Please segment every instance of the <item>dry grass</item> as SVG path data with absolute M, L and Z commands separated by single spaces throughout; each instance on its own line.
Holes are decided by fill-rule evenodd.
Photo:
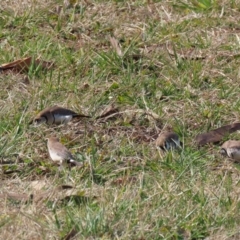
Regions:
M 239 27 L 239 1 L 195 1 L 85 1 L 9 1 L 0 4 L 0 64 L 30 56 L 54 62 L 56 66 L 51 70 L 45 71 L 33 66 L 27 73 L 0 72 L 1 99 L 0 104 L 1 158 L 0 219 L 1 239 L 190 239 L 239 239 L 239 166 L 221 157 L 218 152 L 220 146 L 210 146 L 199 149 L 195 147 L 192 139 L 199 133 L 239 120 Z M 56 104 L 61 105 L 82 113 L 92 115 L 93 119 L 57 127 L 43 126 L 37 128 L 27 125 L 35 114 L 47 106 Z M 52 134 L 58 135 L 79 161 L 84 161 L 84 168 L 59 173 L 57 169 L 49 160 L 45 138 Z M 179 152 L 160 153 L 155 147 L 154 140 L 160 130 L 171 128 L 178 133 L 184 143 L 184 148 Z M 95 118 L 112 105 L 120 111 L 114 117 L 102 122 Z M 239 139 L 238 133 L 233 136 Z

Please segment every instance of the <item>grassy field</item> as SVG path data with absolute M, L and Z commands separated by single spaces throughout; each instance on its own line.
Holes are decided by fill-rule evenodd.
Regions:
M 0 155 L 1 159 L 0 208 L 0 239 L 122 239 L 142 240 L 153 239 L 166 239 L 177 240 L 184 239 L 229 240 L 240 239 L 239 225 L 240 221 L 240 167 L 219 155 L 219 145 L 197 148 L 194 143 L 195 135 L 239 120 L 240 102 L 239 94 L 240 80 L 240 2 L 223 0 L 122 1 L 72 0 L 67 1 L 53 0 L 2 0 L 0 6 L 0 65 L 27 57 L 37 58 L 54 63 L 53 67 L 47 70 L 32 64 L 27 72 L 0 71 Z M 93 117 L 93 118 L 60 126 L 32 126 L 28 123 L 42 109 L 56 104 Z M 76 157 L 78 161 L 84 161 L 84 167 L 58 172 L 58 167 L 52 164 L 47 151 L 46 138 L 51 135 L 57 135 Z M 158 133 L 165 129 L 171 129 L 177 132 L 185 146 L 179 151 L 163 153 L 156 149 L 154 142 Z M 95 119 L 112 106 L 117 111 L 114 117 L 100 120 Z M 228 138 L 240 139 L 236 132 Z

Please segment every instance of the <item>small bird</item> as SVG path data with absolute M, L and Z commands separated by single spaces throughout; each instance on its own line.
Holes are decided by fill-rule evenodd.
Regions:
M 75 161 L 72 155 L 68 149 L 62 144 L 60 143 L 58 138 L 53 136 L 46 139 L 48 139 L 47 146 L 50 157 L 53 161 L 58 163 L 61 166 L 68 164 L 72 164 L 76 166 L 82 166 L 82 163 Z
M 182 142 L 179 139 L 178 135 L 176 133 L 172 132 L 161 132 L 156 140 L 156 146 L 161 148 L 163 150 L 170 150 L 181 147 L 182 146 Z
M 43 123 L 50 124 L 48 125 L 54 124 L 58 125 L 63 124 L 65 124 L 72 120 L 74 118 L 78 118 L 83 117 L 90 118 L 90 116 L 79 114 L 71 110 L 55 105 L 54 106 L 46 108 L 37 114 L 37 115 L 30 123 L 30 124 L 34 123 L 35 125 L 39 125 Z
M 220 153 L 224 156 L 228 156 L 230 158 L 235 161 L 240 162 L 240 141 L 233 140 L 229 140 L 225 142 L 224 142 L 222 146 L 221 147 Z

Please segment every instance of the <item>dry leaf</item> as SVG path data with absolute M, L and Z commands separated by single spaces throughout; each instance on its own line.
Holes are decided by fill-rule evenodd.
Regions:
M 210 131 L 210 132 L 200 134 L 196 136 L 195 140 L 198 146 L 202 146 L 210 143 L 217 143 L 221 141 L 223 139 L 224 135 L 219 134 L 214 131 Z
M 134 176 L 129 176 L 127 177 L 121 177 L 117 179 L 116 179 L 110 183 L 112 184 L 110 185 L 120 185 L 118 186 L 126 185 L 131 183 L 135 183 L 137 180 L 138 179 Z
M 116 38 L 112 37 L 110 37 L 110 42 L 112 46 L 115 50 L 118 55 L 118 56 L 122 57 L 123 55 L 123 54 L 118 41 Z
M 114 117 L 114 119 L 118 116 L 115 116 L 119 113 L 119 109 L 118 108 L 113 106 L 114 105 L 111 105 L 107 107 L 96 119 L 108 118 L 107 119 Z
M 18 72 L 27 72 L 32 64 L 33 64 L 33 60 L 35 66 L 40 66 L 44 69 L 49 69 L 54 66 L 53 65 L 53 64 L 54 63 L 41 60 L 38 58 L 34 60 L 32 57 L 27 57 L 25 58 L 11 62 L 12 63 L 7 63 L 3 64 L 0 66 L 0 70 L 4 71 L 7 70 L 14 70 Z
M 27 201 L 31 199 L 32 197 L 32 195 L 31 195 L 16 193 L 5 192 L 5 193 L 0 194 L 0 200 L 1 198 L 6 199 L 6 198 L 9 199 L 17 201 Z
M 223 126 L 221 127 L 206 133 L 203 133 L 196 136 L 195 140 L 198 146 L 202 146 L 211 143 L 217 143 L 221 141 L 225 136 L 238 130 L 240 130 L 240 123 L 234 123 L 229 125 Z
M 13 68 L 19 71 L 25 70 L 23 69 L 27 67 L 25 66 L 30 66 L 32 61 L 32 57 L 28 57 L 23 59 L 22 59 L 14 61 L 14 62 L 3 64 L 0 66 L 0 69 L 3 70 L 13 69 Z
M 74 226 L 67 235 L 62 238 L 62 240 L 70 240 L 75 237 L 78 232 L 75 228 Z
M 157 114 L 150 110 L 138 109 L 132 109 L 121 111 L 119 111 L 119 109 L 111 105 L 101 114 L 95 119 L 103 119 L 103 117 L 105 121 L 108 120 L 115 120 L 120 118 L 124 119 L 125 122 L 128 122 L 134 125 L 137 125 L 133 123 L 136 122 L 137 122 L 143 117 L 147 120 L 154 125 L 162 125 L 161 120 L 161 119 L 158 114 Z

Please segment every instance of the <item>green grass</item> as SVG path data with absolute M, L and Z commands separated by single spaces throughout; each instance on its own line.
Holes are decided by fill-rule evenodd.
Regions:
M 238 19 L 239 5 L 237 1 L 212 1 L 208 0 L 190 1 L 71 1 L 68 6 L 59 1 L 37 1 L 9 1 L 0 5 L 0 64 L 30 56 L 52 62 L 56 65 L 50 70 L 45 70 L 33 65 L 27 73 L 0 72 L 0 135 L 1 177 L 0 230 L 2 239 L 63 239 L 70 231 L 76 235 L 71 239 L 209 239 L 239 239 L 239 166 L 220 156 L 218 146 L 208 146 L 198 149 L 194 144 L 193 138 L 198 134 L 239 120 L 239 38 Z M 92 115 L 93 119 L 57 127 L 48 126 L 32 127 L 27 124 L 41 109 L 56 104 L 82 113 Z M 57 166 L 52 165 L 47 152 L 46 137 L 53 134 L 59 136 L 63 144 L 67 146 L 79 161 L 84 161 L 84 168 L 59 173 Z M 168 127 L 177 132 L 184 143 L 184 148 L 175 152 L 163 153 L 156 149 L 153 134 Z M 121 115 L 104 123 L 94 120 L 105 109 L 112 104 L 120 109 Z M 111 45 L 109 36 L 113 36 L 119 41 L 123 55 L 119 56 Z M 143 111 L 148 111 L 159 115 L 159 120 L 148 117 Z M 10 193 L 20 194 L 23 198 L 5 197 Z M 58 188 L 65 184 L 73 185 L 73 189 Z M 240 139 L 236 132 L 231 138 Z

